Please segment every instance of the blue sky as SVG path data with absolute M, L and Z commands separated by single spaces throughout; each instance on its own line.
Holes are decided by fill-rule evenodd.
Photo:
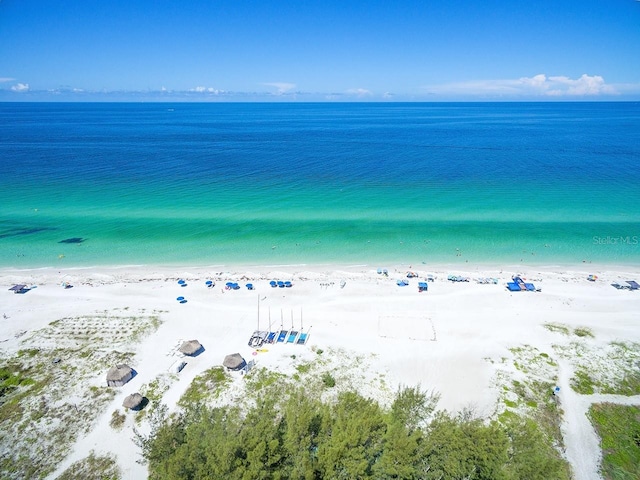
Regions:
M 128 0 L 77 1 L 0 0 L 0 101 L 31 100 L 338 101 L 640 100 L 640 0 L 538 0 L 358 1 Z

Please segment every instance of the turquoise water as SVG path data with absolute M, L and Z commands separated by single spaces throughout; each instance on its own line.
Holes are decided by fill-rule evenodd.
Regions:
M 583 262 L 640 265 L 640 104 L 634 103 L 342 104 L 28 104 L 0 103 L 0 190 L 4 193 L 0 211 L 0 266 L 26 267 L 152 264 L 217 265 L 227 264 L 378 263 L 493 263 L 566 264 Z

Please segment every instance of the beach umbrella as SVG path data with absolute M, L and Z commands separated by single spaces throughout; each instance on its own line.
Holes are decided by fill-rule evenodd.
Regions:
M 132 377 L 133 379 L 134 372 L 132 368 L 125 364 L 120 364 L 113 367 L 108 371 L 107 376 L 107 386 L 122 386 L 128 382 Z
M 126 408 L 131 409 L 135 409 L 139 407 L 143 403 L 144 399 L 144 397 L 139 393 L 135 393 L 127 396 L 124 400 L 122 405 Z
M 231 370 L 238 370 L 242 368 L 246 365 L 246 362 L 242 356 L 238 353 L 234 353 L 226 356 L 223 362 L 223 366 Z
M 186 355 L 193 355 L 197 353 L 204 348 L 202 346 L 197 340 L 190 340 L 184 342 L 179 348 L 180 352 Z
M 210 280 L 208 280 L 204 283 L 207 285 L 211 285 L 213 282 Z
M 182 285 L 186 283 L 185 280 L 181 279 L 179 281 L 178 279 L 178 284 Z
M 176 298 L 177 301 L 181 301 L 185 299 L 185 298 L 186 297 L 180 296 Z

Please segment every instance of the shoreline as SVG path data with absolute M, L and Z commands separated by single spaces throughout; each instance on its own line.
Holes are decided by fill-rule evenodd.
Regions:
M 72 266 L 54 265 L 35 267 L 0 267 L 0 276 L 23 273 L 30 274 L 60 272 L 116 272 L 129 271 L 133 272 L 152 271 L 166 273 L 191 270 L 199 274 L 205 274 L 212 271 L 232 272 L 253 271 L 264 273 L 273 270 L 284 270 L 288 272 L 307 270 L 314 272 L 326 272 L 359 270 L 363 273 L 375 272 L 379 268 L 386 268 L 389 272 L 409 269 L 431 273 L 449 271 L 471 274 L 492 271 L 520 273 L 524 271 L 536 271 L 542 273 L 553 273 L 574 272 L 592 274 L 603 272 L 640 273 L 640 264 L 594 263 L 593 262 L 541 264 L 523 263 L 519 264 L 509 263 L 429 263 L 421 262 L 417 263 L 405 262 L 394 263 L 390 262 L 385 263 L 339 262 L 308 263 L 224 263 L 203 265 L 199 264 L 127 264 Z

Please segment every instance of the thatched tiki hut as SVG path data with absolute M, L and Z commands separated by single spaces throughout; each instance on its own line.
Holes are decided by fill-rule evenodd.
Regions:
M 142 404 L 145 398 L 139 393 L 134 393 L 127 396 L 124 400 L 122 405 L 126 408 L 135 410 L 139 408 Z
M 132 368 L 125 364 L 121 364 L 111 368 L 108 372 L 107 377 L 107 385 L 117 387 L 122 386 L 128 382 L 132 378 L 134 373 Z
M 203 346 L 196 340 L 190 340 L 185 342 L 179 347 L 179 351 L 185 355 L 194 356 L 198 355 L 203 349 Z
M 246 366 L 246 362 L 244 358 L 238 353 L 234 353 L 226 356 L 223 362 L 223 366 L 230 370 L 238 371 Z

